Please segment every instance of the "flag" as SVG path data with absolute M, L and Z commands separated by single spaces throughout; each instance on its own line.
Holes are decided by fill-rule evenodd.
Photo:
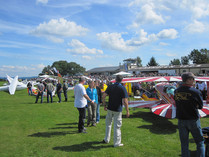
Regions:
M 53 70 L 56 72 L 54 73 L 58 73 L 57 69 L 54 67 L 53 66 Z

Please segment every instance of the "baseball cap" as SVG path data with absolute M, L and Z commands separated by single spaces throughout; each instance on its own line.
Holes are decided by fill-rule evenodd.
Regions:
M 182 74 L 181 77 L 183 82 L 186 82 L 187 80 L 187 79 L 191 78 L 195 79 L 195 75 L 191 72 L 186 72 Z

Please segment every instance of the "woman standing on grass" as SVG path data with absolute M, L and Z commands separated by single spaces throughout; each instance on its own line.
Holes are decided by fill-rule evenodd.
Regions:
M 97 91 L 98 100 L 96 112 L 96 123 L 99 123 L 100 119 L 100 105 L 102 102 L 102 96 L 101 89 L 99 85 L 99 81 L 97 81 L 99 80 L 95 81 L 95 87 Z
M 89 97 L 93 102 L 94 103 L 92 103 L 88 101 L 88 117 L 87 126 L 89 126 L 91 122 L 92 126 L 96 126 L 96 110 L 98 102 L 98 97 L 96 88 L 94 88 L 94 83 L 95 82 L 91 81 L 89 82 L 89 86 L 86 90 L 86 92 Z

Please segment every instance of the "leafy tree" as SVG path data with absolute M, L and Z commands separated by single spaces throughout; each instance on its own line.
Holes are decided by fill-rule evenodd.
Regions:
M 52 67 L 56 67 L 56 68 L 59 72 L 61 75 L 67 75 L 67 63 L 68 65 L 67 61 L 57 61 L 53 63 L 52 66 Z
M 70 75 L 74 75 L 78 73 L 83 73 L 85 72 L 85 68 L 74 62 L 67 63 L 69 62 L 65 61 L 64 61 L 60 60 L 62 61 L 57 61 L 52 64 L 52 66 L 49 65 L 42 70 L 42 74 L 48 73 L 49 75 L 50 73 L 50 69 L 51 71 L 54 66 L 57 70 L 58 70 L 60 74 L 64 76 L 65 75 L 69 74 Z
M 73 75 L 77 74 L 78 73 L 84 73 L 85 72 L 85 68 L 74 62 L 70 62 L 69 64 L 68 62 L 68 68 L 67 66 L 68 70 L 68 74 Z
M 201 49 L 200 51 L 196 49 L 194 49 L 189 55 L 189 59 L 193 61 L 193 63 L 198 64 L 204 64 L 209 63 L 209 50 L 205 49 Z
M 50 72 L 51 66 L 49 65 L 45 67 L 44 67 L 41 74 L 46 74 L 46 73 L 50 74 Z
M 142 67 L 142 61 L 140 57 L 137 57 L 136 60 L 137 67 Z
M 156 61 L 154 57 L 152 56 L 150 60 L 147 65 L 148 66 L 158 66 L 159 65 Z
M 179 59 L 174 59 L 170 61 L 169 65 L 181 65 L 181 63 Z
M 189 57 L 188 56 L 185 56 L 181 57 L 181 64 L 184 65 L 188 65 L 189 63 Z

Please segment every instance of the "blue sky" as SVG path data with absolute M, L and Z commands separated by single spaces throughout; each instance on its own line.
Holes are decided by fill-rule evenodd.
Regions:
M 116 66 L 125 59 L 132 58 L 141 57 L 144 67 L 153 55 L 159 64 L 166 65 L 173 59 L 188 55 L 194 49 L 208 48 L 209 40 L 209 1 L 207 0 L 125 0 L 69 0 L 2 0 L 0 3 L 0 77 L 4 77 L 7 74 L 14 76 L 37 76 L 45 66 L 50 65 L 55 61 L 61 60 L 65 60 L 69 62 L 75 62 L 86 68 L 87 70 L 95 67 L 112 66 Z

